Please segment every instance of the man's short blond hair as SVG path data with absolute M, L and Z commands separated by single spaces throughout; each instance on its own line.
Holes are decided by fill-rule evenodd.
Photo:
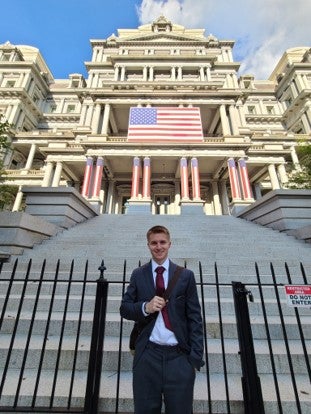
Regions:
M 170 241 L 170 233 L 168 229 L 164 226 L 158 225 L 151 227 L 147 232 L 146 236 L 148 241 L 149 241 L 150 235 L 153 234 L 157 234 L 162 233 L 168 236 L 168 237 Z

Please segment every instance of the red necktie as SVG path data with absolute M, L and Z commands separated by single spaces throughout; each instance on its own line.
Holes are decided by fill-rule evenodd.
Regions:
M 163 296 L 165 289 L 163 274 L 165 270 L 164 266 L 160 266 L 155 269 L 155 270 L 157 274 L 156 277 L 156 292 L 157 296 Z M 167 329 L 172 330 L 172 329 L 168 314 L 167 307 L 165 306 L 162 310 L 161 312 L 163 317 L 164 323 Z

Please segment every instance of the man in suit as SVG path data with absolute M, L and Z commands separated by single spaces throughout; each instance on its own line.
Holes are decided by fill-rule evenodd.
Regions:
M 195 369 L 199 370 L 204 364 L 202 360 L 203 354 L 203 333 L 201 312 L 194 275 L 191 270 L 183 268 L 167 302 L 159 292 L 162 277 L 162 289 L 167 288 L 168 282 L 173 276 L 177 266 L 168 257 L 171 242 L 169 230 L 163 226 L 155 226 L 147 231 L 147 244 L 152 257 L 150 262 L 134 270 L 131 276 L 130 282 L 121 304 L 120 311 L 121 316 L 137 323 L 145 325 L 136 341 L 133 365 L 133 389 L 135 414 L 161 414 L 162 397 L 164 401 L 166 414 L 192 414 L 193 392 L 195 377 Z

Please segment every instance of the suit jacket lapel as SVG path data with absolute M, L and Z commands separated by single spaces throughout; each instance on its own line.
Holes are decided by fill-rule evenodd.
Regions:
M 169 284 L 169 282 L 172 278 L 176 269 L 177 265 L 170 260 L 169 263 L 169 269 L 168 282 Z
M 152 272 L 152 268 L 151 261 L 150 262 L 145 265 L 144 264 L 143 273 L 143 277 L 145 278 L 146 284 L 147 294 L 151 296 L 149 297 L 153 297 L 155 294 L 155 289 L 154 280 Z

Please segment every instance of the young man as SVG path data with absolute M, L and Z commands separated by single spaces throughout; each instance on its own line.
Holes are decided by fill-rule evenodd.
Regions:
M 135 414 L 161 414 L 162 397 L 164 401 L 166 414 L 191 414 L 192 410 L 195 369 L 199 370 L 204 364 L 202 360 L 203 352 L 203 333 L 201 312 L 194 275 L 191 270 L 183 268 L 168 300 L 164 300 L 162 296 L 164 290 L 173 276 L 177 266 L 167 257 L 171 246 L 170 234 L 167 228 L 160 226 L 155 226 L 147 231 L 147 244 L 152 257 L 151 261 L 133 271 L 129 285 L 121 303 L 120 312 L 122 317 L 145 325 L 136 341 L 133 365 L 133 387 Z

